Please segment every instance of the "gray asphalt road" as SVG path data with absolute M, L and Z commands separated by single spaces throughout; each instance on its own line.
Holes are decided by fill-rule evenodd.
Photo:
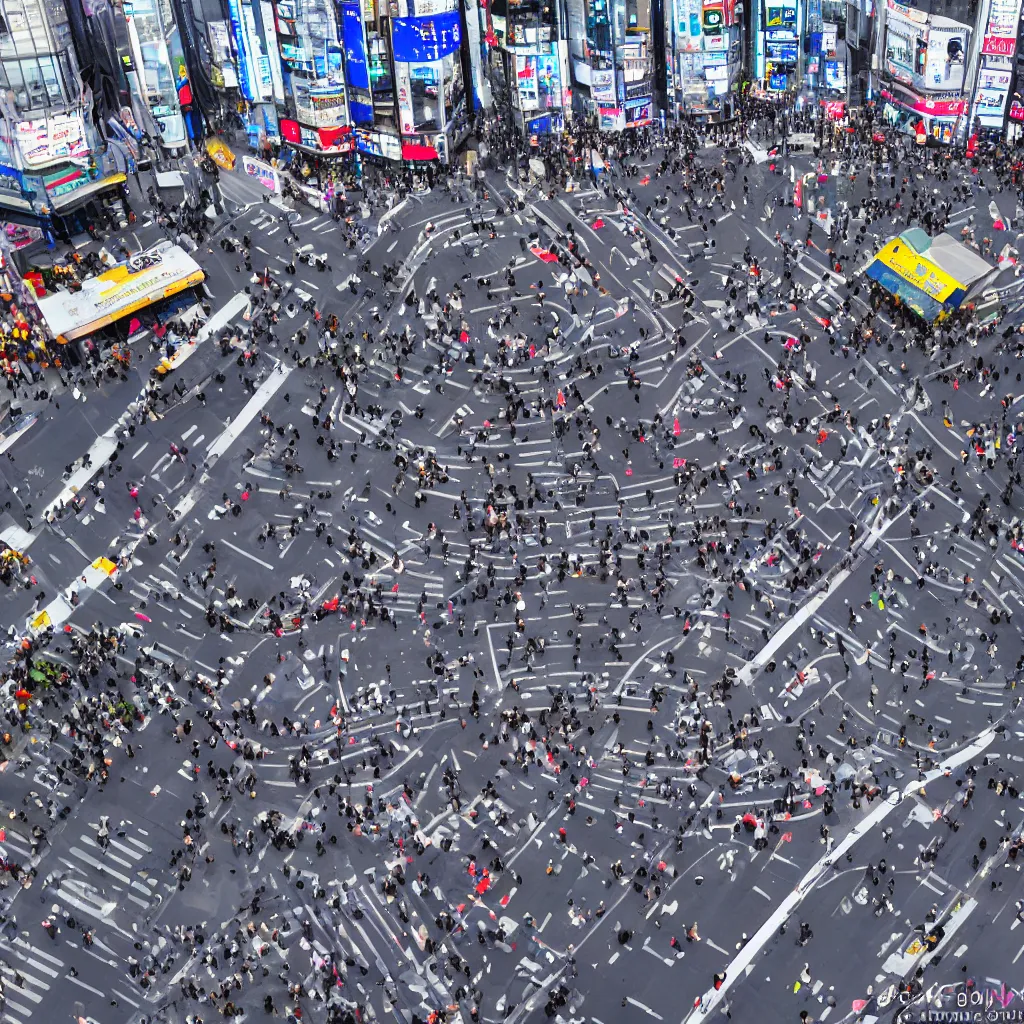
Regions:
M 717 205 L 705 208 L 722 153 L 708 147 L 685 176 L 655 153 L 598 189 L 513 200 L 500 180 L 483 200 L 462 183 L 405 201 L 390 230 L 353 249 L 331 219 L 303 210 L 290 244 L 282 208 L 256 201 L 221 231 L 252 240 L 251 262 L 291 287 L 254 363 L 208 339 L 176 374 L 182 385 L 104 461 L 82 510 L 32 534 L 33 584 L 0 594 L 18 631 L 59 592 L 77 597 L 48 654 L 74 668 L 72 645 L 114 627 L 121 639 L 74 687 L 74 704 L 40 688 L 33 739 L 6 767 L 7 857 L 36 871 L 30 885 L 8 884 L 2 950 L 8 1024 L 81 1013 L 97 1022 L 212 1016 L 229 1002 L 252 1017 L 302 1008 L 302 1020 L 537 1020 L 700 1020 L 728 1007 L 734 1019 L 892 1019 L 899 984 L 924 967 L 914 1005 L 1014 985 L 1019 817 L 1016 763 L 1018 553 L 1008 540 L 1006 429 L 998 462 L 959 458 L 971 426 L 1000 421 L 999 386 L 962 365 L 968 357 L 1009 376 L 1014 354 L 1000 333 L 932 351 L 865 301 L 867 290 L 844 279 L 866 256 L 854 215 L 845 244 L 808 232 L 793 207 L 763 207 L 784 183 L 760 165 L 725 174 Z M 12 453 L 37 502 L 48 502 L 144 383 L 142 358 L 137 379 L 110 382 L 77 404 L 61 390 Z M 244 342 L 246 295 L 261 289 L 217 237 L 204 251 L 214 303 Z M 869 234 L 894 234 L 907 212 L 860 209 L 902 194 L 863 175 L 845 193 Z M 970 180 L 976 217 L 988 204 L 981 184 L 956 165 L 943 183 L 912 167 L 941 197 Z M 297 247 L 325 255 L 331 271 L 288 266 Z M 96 583 L 89 563 L 121 554 L 117 580 Z M 306 300 L 339 328 L 323 340 Z M 33 854 L 33 824 L 47 833 Z

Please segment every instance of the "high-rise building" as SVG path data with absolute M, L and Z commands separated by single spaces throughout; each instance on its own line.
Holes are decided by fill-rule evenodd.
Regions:
M 574 105 L 578 112 L 594 120 L 603 131 L 614 131 L 650 124 L 655 116 L 654 101 L 653 56 L 650 37 L 650 0 L 567 0 L 568 46 L 574 85 Z
M 344 65 L 350 112 L 359 154 L 393 160 L 447 162 L 467 133 L 473 101 L 466 87 L 473 74 L 467 74 L 467 47 L 464 51 L 464 17 L 457 0 L 364 0 L 360 3 L 343 0 L 340 5 Z
M 103 175 L 103 148 L 92 124 L 93 96 L 84 83 L 75 50 L 68 12 L 62 0 L 0 0 L 0 206 L 9 249 L 27 249 L 56 235 L 67 238 L 101 215 L 103 206 L 118 217 L 123 216 L 124 174 Z
M 238 103 L 255 149 L 264 139 L 283 142 L 306 157 L 332 159 L 351 153 L 384 160 L 446 162 L 467 133 L 470 113 L 490 98 L 481 66 L 484 47 L 480 9 L 475 0 L 348 0 L 226 0 L 228 18 L 208 21 L 213 84 Z
M 338 7 L 329 0 L 275 0 L 274 9 L 278 48 L 285 95 L 283 111 L 279 122 L 282 138 L 300 152 L 318 156 L 337 156 L 351 151 L 354 146 L 344 80 L 343 54 L 338 29 Z
M 124 0 L 123 13 L 128 32 L 130 60 L 124 65 L 129 72 L 129 81 L 149 113 L 161 147 L 173 155 L 184 152 L 193 133 L 190 118 L 182 109 L 183 104 L 190 110 L 192 102 L 191 88 L 178 30 L 169 0 Z
M 563 128 L 566 112 L 572 108 L 571 78 L 566 27 L 567 16 L 562 0 L 492 0 L 486 9 L 489 22 L 486 37 L 494 45 L 495 69 L 502 84 L 504 98 L 520 131 L 530 135 L 557 132 Z
M 664 34 L 667 102 L 672 113 L 721 114 L 730 94 L 735 91 L 741 79 L 744 3 L 740 0 L 664 0 Z
M 921 143 L 949 144 L 979 133 L 1004 133 L 1012 84 L 1021 0 L 937 0 L 912 8 L 887 0 L 879 3 L 881 28 L 877 33 L 880 53 L 878 61 L 884 121 L 899 131 L 907 133 Z

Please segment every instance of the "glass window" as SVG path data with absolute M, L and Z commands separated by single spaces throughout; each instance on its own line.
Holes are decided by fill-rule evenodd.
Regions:
M 19 60 L 3 61 L 4 74 L 7 80 L 8 86 L 15 93 L 15 100 L 18 107 L 27 106 L 27 96 L 24 91 L 24 81 Z
M 64 99 L 62 85 L 55 58 L 51 57 L 43 57 L 39 62 L 43 81 L 49 105 L 60 106 Z
M 48 106 L 45 87 L 39 63 L 35 58 L 21 61 L 24 79 L 30 107 L 33 109 Z

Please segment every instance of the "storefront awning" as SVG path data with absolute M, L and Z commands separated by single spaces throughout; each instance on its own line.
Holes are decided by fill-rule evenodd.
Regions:
M 54 198 L 49 201 L 53 212 L 59 215 L 75 208 L 88 200 L 92 197 L 110 188 L 124 184 L 127 180 L 125 173 L 117 173 L 91 183 L 65 195 Z
M 419 144 L 403 143 L 401 149 L 402 159 L 410 161 L 430 161 L 438 159 L 438 154 L 436 149 L 432 146 Z
M 904 108 L 929 117 L 938 117 L 953 118 L 963 114 L 966 108 L 966 101 L 962 99 L 935 100 L 931 98 L 919 96 L 910 89 L 894 82 L 890 88 L 881 91 L 882 97 Z

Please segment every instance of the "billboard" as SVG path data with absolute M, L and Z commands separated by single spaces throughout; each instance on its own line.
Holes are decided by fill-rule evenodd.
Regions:
M 245 30 L 242 23 L 242 15 L 239 0 L 228 0 L 230 22 L 237 55 L 239 75 L 239 87 L 243 98 L 251 102 L 257 100 L 253 74 L 246 48 L 247 44 Z
M 625 119 L 623 110 L 619 108 L 599 108 L 598 112 L 599 116 L 599 129 L 603 131 L 617 131 L 622 130 L 625 126 Z
M 80 114 L 56 114 L 47 119 L 17 122 L 13 128 L 13 137 L 21 154 L 23 166 L 27 168 L 38 168 L 62 159 L 88 156 L 89 148 L 85 135 L 85 124 Z
M 245 154 L 242 159 L 242 167 L 245 174 L 253 178 L 270 191 L 276 194 L 281 193 L 281 181 L 277 170 L 269 164 Z
M 404 62 L 396 62 L 394 67 L 398 109 L 402 135 L 408 135 L 414 131 L 414 118 L 412 100 L 412 87 L 408 64 Z
M 392 20 L 392 48 L 395 61 L 416 62 L 436 62 L 446 55 L 457 51 L 461 44 L 461 28 L 458 10 L 432 16 L 411 18 L 396 18 Z
M 317 127 L 329 127 L 348 123 L 344 88 L 340 86 L 326 86 L 319 88 L 311 88 L 293 78 L 294 96 L 298 119 L 304 124 Z
M 614 70 L 595 70 L 591 74 L 591 93 L 593 101 L 601 105 L 613 105 L 616 99 L 615 80 Z
M 553 55 L 530 55 L 516 55 L 516 76 L 521 109 L 525 111 L 558 108 L 561 104 L 561 82 L 557 57 Z M 614 103 L 614 84 L 609 92 Z
M 885 25 L 885 56 L 886 70 L 892 78 L 907 84 L 913 84 L 915 73 L 915 54 L 920 27 L 891 14 Z
M 797 26 L 797 14 L 795 6 L 768 6 L 766 14 L 766 27 L 770 29 L 782 29 L 787 30 L 795 34 Z
M 703 34 L 708 35 L 716 36 L 721 34 L 724 26 L 725 18 L 724 6 L 720 3 L 715 4 L 705 4 L 702 10 L 702 22 Z
M 677 48 L 685 52 L 699 52 L 702 48 L 703 27 L 702 22 L 702 8 L 699 0 L 675 0 Z
M 924 53 L 925 62 L 923 72 L 918 83 L 922 88 L 937 91 L 950 92 L 962 90 L 965 80 L 966 59 L 970 38 L 970 30 L 967 26 L 945 27 L 933 27 L 928 30 L 926 49 Z
M 978 119 L 983 127 L 1002 128 L 1004 112 L 1010 89 L 1012 75 L 1010 71 L 983 68 L 979 71 L 975 98 L 974 117 Z
M 847 86 L 847 73 L 845 61 L 839 60 L 826 60 L 824 63 L 824 77 L 826 85 L 829 89 L 837 91 L 844 91 Z
M 991 0 L 988 18 L 985 33 L 985 37 L 1012 38 L 1016 36 L 1017 32 L 1020 5 L 1019 0 Z M 999 55 L 1007 56 L 1011 55 L 994 50 Z M 983 50 L 986 54 L 991 51 Z
M 342 3 L 343 46 L 345 54 L 346 80 L 354 88 L 369 90 L 370 86 L 368 73 L 362 13 L 358 3 Z

